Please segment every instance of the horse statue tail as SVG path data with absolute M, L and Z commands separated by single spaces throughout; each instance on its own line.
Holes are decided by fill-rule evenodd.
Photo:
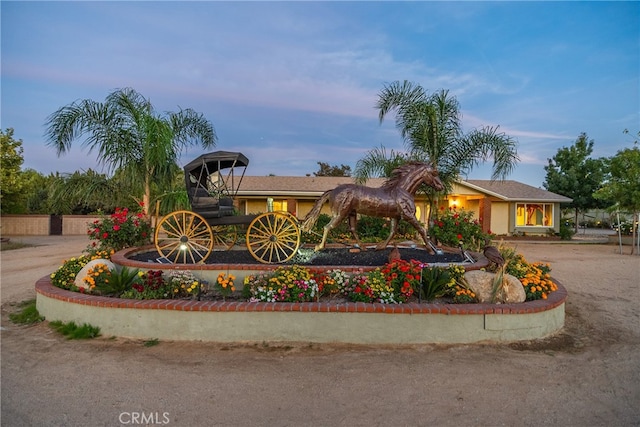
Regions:
M 314 205 L 312 209 L 306 216 L 300 228 L 303 232 L 308 232 L 312 229 L 316 222 L 320 214 L 322 207 L 327 201 L 329 197 L 332 190 L 328 190 L 330 191 L 326 191 Z

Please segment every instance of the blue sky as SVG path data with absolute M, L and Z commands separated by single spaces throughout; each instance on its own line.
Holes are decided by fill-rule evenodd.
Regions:
M 582 131 L 595 141 L 593 157 L 608 157 L 632 145 L 633 137 L 622 133 L 625 128 L 635 135 L 640 129 L 640 2 L 23 2 L 1 1 L 1 128 L 14 128 L 14 138 L 23 140 L 24 168 L 32 168 L 46 174 L 99 168 L 95 154 L 81 147 L 82 140 L 74 141 L 72 152 L 60 157 L 44 141 L 45 119 L 57 109 L 81 98 L 101 101 L 116 88 L 132 87 L 150 100 L 159 113 L 192 107 L 212 121 L 219 139 L 217 149 L 243 152 L 250 160 L 248 175 L 304 175 L 318 170 L 317 161 L 354 166 L 372 148 L 404 149 L 392 115 L 380 125 L 374 105 L 385 83 L 409 79 L 431 92 L 446 88 L 457 97 L 462 109 L 464 129 L 495 125 L 518 141 L 519 165 L 509 178 L 540 187 L 545 178 L 544 166 L 560 147 L 571 146 Z M 474 169 L 467 178 L 490 179 L 490 166 Z M 192 148 L 181 157 L 184 164 L 203 152 Z

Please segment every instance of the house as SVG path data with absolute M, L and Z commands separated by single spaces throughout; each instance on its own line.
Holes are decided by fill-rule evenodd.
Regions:
M 475 212 L 478 219 L 482 222 L 484 231 L 490 231 L 498 235 L 510 235 L 515 233 L 538 234 L 546 234 L 551 229 L 556 233 L 560 231 L 561 213 L 560 204 L 572 202 L 570 198 L 522 183 L 510 180 L 499 181 L 483 180 L 467 180 L 456 183 L 451 194 L 447 198 L 448 206 L 454 206 Z
M 498 235 L 508 235 L 516 233 L 539 234 L 547 234 L 551 229 L 559 233 L 561 213 L 560 203 L 572 202 L 569 198 L 515 181 L 462 180 L 454 184 L 451 194 L 438 201 L 438 205 L 475 212 L 475 217 L 481 221 L 484 231 L 490 231 Z M 302 220 L 311 209 L 315 202 L 324 192 L 340 185 L 354 182 L 352 177 L 280 176 L 244 176 L 239 186 L 235 201 L 236 206 L 242 215 L 271 211 L 287 211 Z M 427 220 L 429 205 L 425 197 L 418 194 L 416 198 L 416 217 L 423 223 Z M 375 178 L 369 180 L 366 185 L 373 187 L 380 187 L 386 178 Z M 324 204 L 323 213 L 329 213 L 328 205 Z

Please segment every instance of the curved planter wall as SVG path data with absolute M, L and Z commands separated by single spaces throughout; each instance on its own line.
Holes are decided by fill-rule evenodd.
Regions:
M 216 342 L 297 342 L 375 344 L 475 343 L 484 341 L 505 342 L 542 338 L 560 330 L 564 326 L 566 291 L 562 285 L 546 299 L 518 304 L 420 304 L 414 303 L 395 305 L 359 303 L 292 303 L 224 302 L 177 300 L 148 300 L 142 301 L 93 296 L 67 291 L 53 286 L 46 275 L 36 283 L 37 309 L 48 320 L 72 321 L 100 327 L 102 334 L 144 339 L 179 340 L 198 340 Z

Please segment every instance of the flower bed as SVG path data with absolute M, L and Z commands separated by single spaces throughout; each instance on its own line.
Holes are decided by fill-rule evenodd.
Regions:
M 435 266 L 412 260 L 397 260 L 369 270 L 346 271 L 338 268 L 328 269 L 309 268 L 297 265 L 275 266 L 270 270 L 247 275 L 243 279 L 241 288 L 236 291 L 236 276 L 228 272 L 220 272 L 215 280 L 207 280 L 196 270 L 191 271 L 187 265 L 178 270 L 165 270 L 152 267 L 159 264 L 148 264 L 150 268 L 140 270 L 124 266 L 114 271 L 102 268 L 95 268 L 83 279 L 91 284 L 85 288 L 77 288 L 74 283 L 75 276 L 90 260 L 99 257 L 108 258 L 113 254 L 105 252 L 100 252 L 65 261 L 57 271 L 51 274 L 52 284 L 68 290 L 90 293 L 97 295 L 141 300 L 146 299 L 175 299 L 226 300 L 258 302 L 316 302 L 338 298 L 353 302 L 393 304 L 439 300 L 444 303 L 473 303 L 478 300 L 464 279 L 465 268 L 461 265 Z M 525 259 L 508 248 L 501 248 L 506 260 L 505 271 L 517 277 L 524 286 L 528 301 L 545 298 L 558 288 L 550 278 L 550 266 L 537 263 L 530 264 Z

